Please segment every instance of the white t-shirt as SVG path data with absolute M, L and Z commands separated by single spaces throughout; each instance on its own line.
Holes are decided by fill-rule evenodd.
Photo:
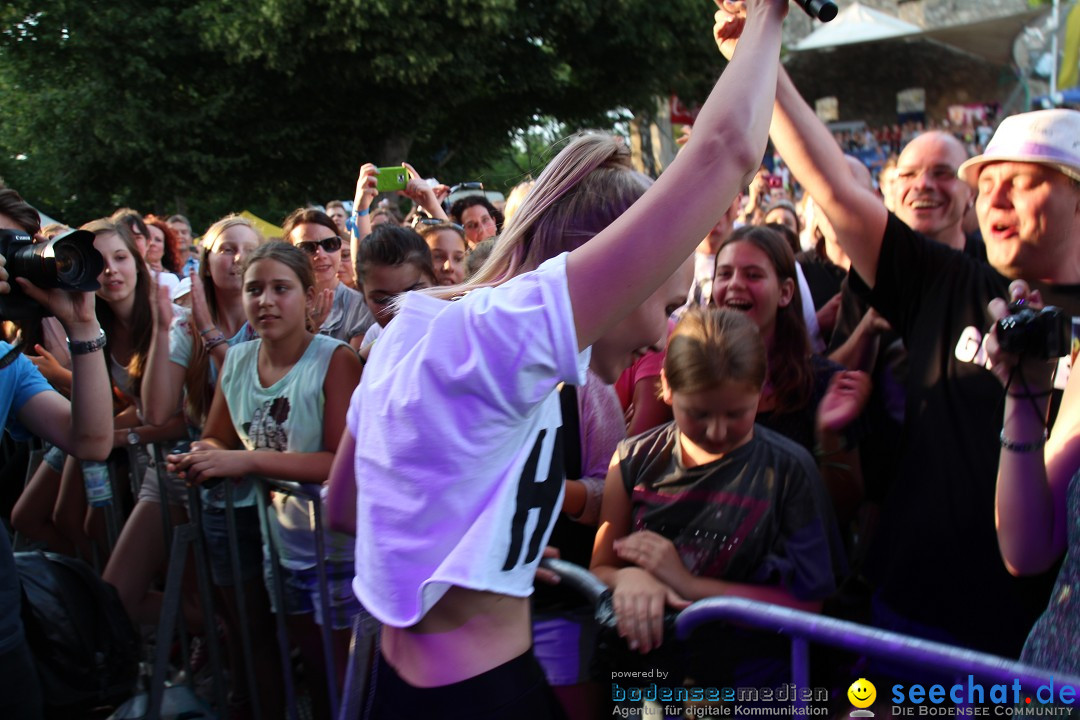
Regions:
M 535 570 L 561 506 L 563 483 L 561 460 L 551 469 L 561 411 L 556 389 L 558 382 L 584 383 L 590 351 L 579 352 L 566 280 L 565 253 L 498 287 L 475 290 L 452 303 L 412 292 L 375 346 L 348 412 L 348 427 L 356 440 L 357 522 L 355 591 L 362 604 L 383 623 L 405 628 L 419 621 L 452 585 L 526 598 L 531 593 Z

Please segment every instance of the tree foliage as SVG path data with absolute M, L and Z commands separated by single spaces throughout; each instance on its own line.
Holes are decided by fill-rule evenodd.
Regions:
M 675 91 L 688 98 L 702 98 L 722 64 L 709 38 L 711 4 L 705 0 L 231 0 L 195 0 L 19 0 L 0 9 L 0 175 L 47 211 L 75 222 L 105 213 L 121 203 L 160 213 L 187 211 L 202 225 L 226 211 L 248 208 L 273 220 L 301 203 L 351 195 L 357 167 L 365 160 L 391 165 L 408 158 L 424 172 L 452 181 L 465 178 L 501 155 L 513 136 L 543 114 L 570 126 L 605 125 L 611 108 L 651 108 L 655 96 Z

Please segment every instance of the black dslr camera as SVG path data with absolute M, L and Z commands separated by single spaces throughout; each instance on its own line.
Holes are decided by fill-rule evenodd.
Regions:
M 104 269 L 104 260 L 93 244 L 94 234 L 87 231 L 77 230 L 56 237 L 48 242 L 35 244 L 30 234 L 20 230 L 0 229 L 0 255 L 4 256 L 11 289 L 10 294 L 0 295 L 0 319 L 13 320 L 40 318 L 49 315 L 48 311 L 25 295 L 13 280 L 18 277 L 25 278 L 40 288 L 87 292 L 99 289 L 97 278 Z
M 997 323 L 999 343 L 1003 351 L 1043 359 L 1059 358 L 1070 353 L 1071 337 L 1071 317 L 1055 306 L 1048 306 L 1040 310 L 1034 310 L 1018 301 L 1009 305 L 1010 314 L 1000 319 Z

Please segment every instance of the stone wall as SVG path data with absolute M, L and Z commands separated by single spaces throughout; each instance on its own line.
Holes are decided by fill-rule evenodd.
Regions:
M 830 96 L 838 97 L 839 121 L 862 120 L 875 127 L 897 122 L 896 96 L 899 91 L 914 87 L 924 88 L 926 96 L 926 112 L 928 117 L 939 120 L 946 118 L 949 105 L 996 102 L 1004 104 L 1016 85 L 1015 76 L 1006 68 L 995 66 L 939 45 L 918 41 L 893 40 L 879 43 L 842 47 L 829 51 L 795 55 L 784 64 L 800 91 L 812 107 L 818 98 Z M 851 68 L 860 68 L 857 74 L 852 74 Z
M 858 0 L 864 5 L 927 29 L 968 23 L 1021 12 L 1029 9 L 1027 0 Z M 785 42 L 790 45 L 809 34 L 814 27 L 805 13 L 793 7 L 785 28 Z M 835 0 L 842 11 L 856 0 Z
M 1005 102 L 1017 86 L 1015 72 L 926 41 L 910 40 L 890 40 L 803 54 L 797 53 L 786 56 L 785 65 L 810 105 L 820 97 L 833 96 L 838 97 L 840 120 L 864 120 L 873 126 L 895 123 L 896 119 L 896 93 L 906 88 L 921 87 L 926 91 L 926 115 L 937 120 L 946 118 L 949 105 L 988 102 Z M 928 29 L 969 23 L 1028 10 L 1027 0 L 859 0 L 862 4 Z M 789 47 L 813 30 L 812 24 L 806 14 L 793 8 L 785 29 L 785 44 Z M 842 11 L 855 0 L 836 0 Z

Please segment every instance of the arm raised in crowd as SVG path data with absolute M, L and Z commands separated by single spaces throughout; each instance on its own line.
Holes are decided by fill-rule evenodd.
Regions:
M 751 0 L 745 4 L 745 29 L 739 20 L 743 41 L 699 113 L 692 137 L 681 152 L 644 196 L 606 229 L 571 253 L 567 261 L 567 277 L 580 349 L 593 345 L 629 308 L 639 305 L 688 257 L 755 173 L 765 148 L 778 66 L 782 21 L 788 10 L 788 0 Z M 743 3 L 727 3 L 741 13 Z
M 1016 576 L 1043 573 L 1064 553 L 1067 543 L 1067 490 L 1071 479 L 1080 465 L 1080 372 L 1073 371 L 1070 375 L 1051 437 L 1047 441 L 1045 419 L 1051 396 L 1051 380 L 1054 363 L 1032 358 L 1022 358 L 1000 351 L 995 323 L 994 330 L 987 338 L 987 351 L 993 362 L 992 370 L 1006 387 L 1005 405 L 996 494 L 996 520 L 999 548 L 1008 571 Z M 1042 303 L 1038 293 L 1029 293 L 1026 283 L 1014 281 L 1010 287 L 1011 299 L 1023 299 L 1038 308 Z M 998 320 L 1009 313 L 1005 300 L 997 299 L 990 303 L 988 310 Z
M 72 373 L 70 402 L 57 392 L 42 392 L 29 399 L 17 413 L 18 421 L 34 434 L 79 458 L 90 460 L 106 460 L 112 448 L 113 430 L 111 387 L 101 347 L 90 351 L 72 351 Z M 98 340 L 101 330 L 95 314 L 95 298 L 93 293 L 68 292 L 57 289 L 46 291 L 36 287 L 20 277 L 16 281 L 26 295 L 49 310 L 60 321 L 71 343 L 86 343 Z M 6 285 L 7 274 L 0 255 L 0 285 Z M 0 292 L 6 292 L 8 287 L 0 287 Z
M 840 244 L 851 259 L 852 265 L 867 284 L 873 286 L 888 212 L 873 191 L 862 186 L 852 178 L 842 151 L 832 134 L 802 97 L 785 70 L 781 67 L 778 74 L 775 102 L 770 133 L 774 145 L 793 175 L 804 187 L 832 224 Z M 721 53 L 731 58 L 739 35 L 739 21 L 722 7 L 716 14 L 717 23 L 714 30 Z
M 144 419 L 151 425 L 162 425 L 179 411 L 183 388 L 185 369 L 169 361 L 170 339 L 170 329 L 172 318 L 172 305 L 167 287 L 156 287 L 156 295 L 152 304 L 154 328 L 146 368 L 141 386 L 141 397 Z

